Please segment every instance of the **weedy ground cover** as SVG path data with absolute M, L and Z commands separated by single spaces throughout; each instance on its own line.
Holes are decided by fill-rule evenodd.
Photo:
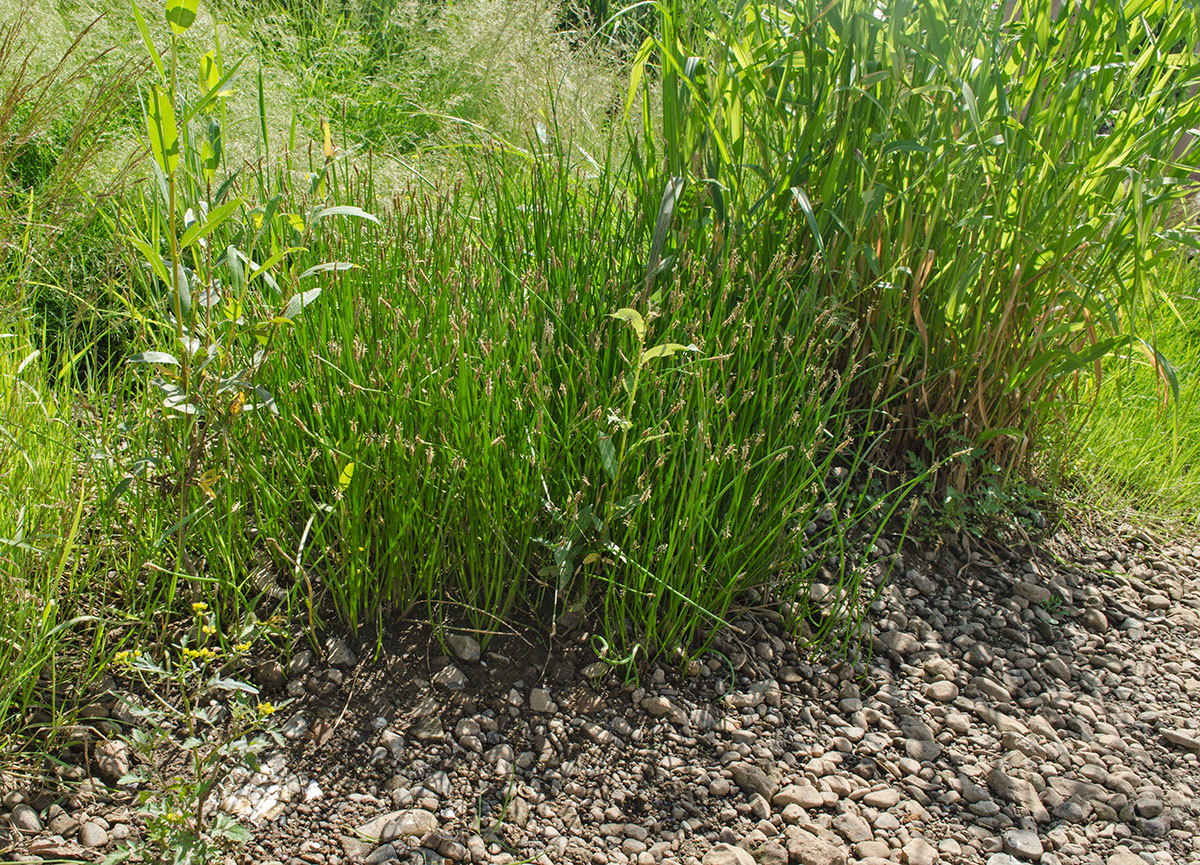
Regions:
M 415 611 L 439 624 L 449 616 L 485 633 L 509 621 L 539 622 L 551 634 L 567 616 L 591 621 L 597 654 L 634 672 L 646 656 L 697 647 L 747 592 L 806 610 L 806 586 L 823 567 L 839 601 L 819 637 L 851 636 L 870 592 L 856 564 L 874 533 L 921 491 L 932 508 L 969 499 L 981 482 L 1008 489 L 1052 440 L 1044 435 L 1104 357 L 1142 347 L 1165 371 L 1162 333 L 1180 333 L 1148 316 L 1179 284 L 1159 281 L 1152 265 L 1195 243 L 1186 227 L 1169 221 L 1198 157 L 1174 146 L 1197 122 L 1200 67 L 1189 47 L 1200 13 L 1184 3 L 1099 4 L 1069 16 L 1006 20 L 988 3 L 751 3 L 653 4 L 600 27 L 576 48 L 626 63 L 624 87 L 589 114 L 559 113 L 562 76 L 524 133 L 455 132 L 453 170 L 424 175 L 399 151 L 445 126 L 422 126 L 438 112 L 396 113 L 367 85 L 339 116 L 278 122 L 268 75 L 229 51 L 194 0 L 172 0 L 132 12 L 149 58 L 123 108 L 95 122 L 141 143 L 143 180 L 89 214 L 99 248 L 123 251 L 64 294 L 118 329 L 121 364 L 86 363 L 97 340 L 66 342 L 27 326 L 1 347 L 6 438 L 0 444 L 10 499 L 31 504 L 0 519 L 6 539 L 1 617 L 8 646 L 41 648 L 0 655 L 9 707 L 28 707 L 67 660 L 51 656 L 65 634 L 88 643 L 85 679 L 113 652 L 206 602 L 222 649 L 249 617 L 282 613 L 300 633 L 337 621 L 352 627 Z M 15 321 L 62 286 L 53 268 L 32 276 L 27 215 L 49 206 L 41 188 L 7 172 L 3 224 L 5 299 Z M 390 72 L 378 35 L 408 25 L 366 12 L 335 24 L 355 28 L 373 85 Z M 314 52 L 328 12 L 283 9 Z M 52 158 L 46 176 L 89 178 Z M 411 184 L 379 167 L 403 165 Z

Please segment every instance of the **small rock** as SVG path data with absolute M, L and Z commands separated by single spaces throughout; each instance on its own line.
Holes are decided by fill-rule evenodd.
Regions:
M 305 713 L 301 711 L 294 714 L 284 725 L 282 729 L 283 735 L 290 740 L 295 740 L 300 738 L 308 730 L 309 722 Z
M 649 714 L 655 717 L 665 718 L 677 726 L 682 726 L 687 723 L 687 719 L 683 712 L 666 697 L 662 696 L 651 696 L 643 699 L 640 704 L 641 708 Z
M 380 740 L 383 747 L 387 748 L 393 760 L 400 761 L 403 755 L 405 744 L 404 737 L 394 731 L 385 728 L 380 735 Z
M 1088 630 L 1101 634 L 1107 631 L 1109 627 L 1109 623 L 1104 613 L 1099 609 L 1095 607 L 1089 607 L 1085 611 L 1082 617 L 1082 623 Z
M 929 685 L 924 692 L 927 698 L 936 702 L 945 703 L 953 702 L 959 696 L 959 690 L 955 683 L 948 681 L 941 681 Z
M 109 842 L 109 838 L 107 832 L 104 827 L 95 822 L 90 821 L 83 824 L 79 832 L 79 837 L 80 843 L 86 847 L 93 848 L 98 848 L 106 846 Z
M 445 771 L 437 771 L 424 780 L 423 786 L 428 790 L 443 799 L 449 798 L 453 791 L 452 784 L 448 775 Z
M 756 865 L 754 858 L 744 849 L 724 843 L 719 843 L 713 847 L 706 853 L 701 861 L 703 865 Z
M 311 668 L 314 661 L 314 653 L 308 649 L 303 649 L 295 654 L 289 661 L 287 667 L 287 673 L 290 678 L 296 678 L 300 677 Z
M 349 648 L 344 640 L 335 637 L 330 639 L 326 644 L 328 663 L 333 666 L 343 668 L 352 668 L 357 662 L 357 657 Z
M 757 794 L 770 801 L 778 789 L 777 783 L 772 779 L 759 767 L 744 763 L 737 763 L 730 768 L 734 783 L 749 795 Z
M 897 629 L 883 632 L 878 637 L 879 641 L 886 648 L 903 657 L 913 654 L 919 649 L 920 645 L 914 636 L 906 632 Z
M 23 803 L 17 805 L 13 810 L 10 816 L 11 825 L 19 830 L 32 833 L 41 831 L 42 825 L 37 813 L 32 807 Z
M 987 783 L 993 793 L 1025 809 L 1038 823 L 1049 822 L 1051 817 L 1041 802 L 1031 782 L 1008 774 L 998 765 L 987 775 Z
M 51 834 L 67 837 L 75 834 L 79 829 L 78 821 L 66 813 L 60 813 L 51 819 L 46 827 L 47 831 Z
M 1013 588 L 1014 594 L 1024 598 L 1034 604 L 1043 604 L 1049 601 L 1052 596 L 1050 590 L 1042 586 L 1032 583 L 1024 581 L 1018 581 Z
M 1043 845 L 1036 832 L 1030 830 L 1014 829 L 1005 832 L 1002 837 L 1004 852 L 1020 859 L 1037 862 L 1041 859 L 1044 851 Z
M 1200 739 L 1178 730 L 1166 729 L 1163 732 L 1163 738 L 1172 744 L 1185 749 L 1200 753 Z
M 111 783 L 116 783 L 120 778 L 129 773 L 130 767 L 129 749 L 126 743 L 120 740 L 108 740 L 96 746 L 94 755 L 97 768 L 102 778 Z
M 994 654 L 989 646 L 981 642 L 976 642 L 969 647 L 965 654 L 965 659 L 968 663 L 977 668 L 983 668 L 990 667 L 994 660 Z
M 1046 673 L 1060 681 L 1067 682 L 1071 680 L 1071 669 L 1061 658 L 1052 655 L 1047 657 L 1042 666 Z
M 1105 860 L 1106 865 L 1145 865 L 1145 860 L 1128 850 L 1130 849 L 1121 846 Z
M 1151 819 L 1157 817 L 1163 813 L 1164 807 L 1163 802 L 1153 797 L 1144 797 L 1136 800 L 1134 804 L 1135 811 L 1139 817 L 1146 819 Z
M 362 860 L 365 865 L 382 865 L 385 863 L 398 861 L 397 851 L 391 843 L 386 843 L 377 847 L 367 856 Z
M 850 812 L 844 812 L 834 818 L 831 826 L 849 842 L 853 844 L 872 839 L 873 835 L 871 828 L 863 818 Z
M 869 792 L 862 799 L 863 803 L 870 807 L 885 810 L 893 807 L 898 804 L 900 800 L 900 793 L 891 787 Z
M 457 658 L 462 661 L 468 663 L 478 662 L 481 656 L 481 645 L 475 638 L 465 634 L 451 634 L 446 636 L 446 643 Z
M 280 690 L 286 685 L 286 679 L 282 666 L 277 660 L 264 660 L 255 664 L 252 669 L 252 674 L 255 681 L 260 687 L 266 690 Z
M 903 861 L 908 865 L 936 865 L 939 859 L 938 851 L 924 838 L 915 837 L 903 846 L 902 851 Z
M 908 757 L 921 763 L 936 761 L 941 754 L 944 747 L 938 742 L 911 738 L 905 741 L 905 752 Z
M 985 676 L 976 676 L 970 680 L 971 686 L 995 701 L 1004 703 L 1009 702 L 1012 698 L 1010 691 L 1002 685 L 992 679 Z
M 558 708 L 551 699 L 548 689 L 535 688 L 530 691 L 529 705 L 533 712 L 547 714 L 554 713 Z
M 777 808 L 782 809 L 790 805 L 795 805 L 806 810 L 824 807 L 824 798 L 820 791 L 810 784 L 790 784 L 778 791 L 772 798 L 772 804 Z
M 790 861 L 804 865 L 846 865 L 846 855 L 840 848 L 797 826 L 788 826 L 785 831 L 785 841 Z
M 419 741 L 441 741 L 445 737 L 440 717 L 434 716 L 426 716 L 416 720 L 409 729 L 411 736 Z
M 453 664 L 448 664 L 432 676 L 432 684 L 451 691 L 460 691 L 466 688 L 467 682 L 467 676 Z
M 753 858 L 757 865 L 789 865 L 789 854 L 786 848 L 777 841 L 769 840 L 758 845 L 753 851 Z
M 447 859 L 454 861 L 467 861 L 471 859 L 471 854 L 467 847 L 459 841 L 452 839 L 443 839 L 437 846 L 438 852 Z
M 1087 812 L 1082 804 L 1071 800 L 1066 800 L 1056 805 L 1052 810 L 1053 816 L 1058 819 L 1074 823 L 1083 823 L 1087 817 Z

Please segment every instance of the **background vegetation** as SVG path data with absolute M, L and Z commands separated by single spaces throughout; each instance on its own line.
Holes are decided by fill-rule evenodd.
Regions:
M 742 598 L 781 601 L 808 637 L 849 640 L 876 583 L 863 580 L 873 540 L 887 520 L 976 524 L 985 516 L 1010 519 L 1040 469 L 1065 470 L 1083 494 L 1110 509 L 1148 501 L 1158 515 L 1194 520 L 1198 511 L 1194 238 L 1180 211 L 1198 157 L 1175 146 L 1198 122 L 1200 69 L 1190 48 L 1200 14 L 1188 4 L 1142 0 L 1006 22 L 990 3 L 734 3 L 558 6 L 510 2 L 239 5 L 235 0 L 197 14 L 179 1 L 138 6 L 147 45 L 129 44 L 135 11 L 76 4 L 12 22 L 0 43 L 0 637 L 0 730 L 59 714 L 56 680 L 97 677 L 115 651 L 158 634 L 203 599 L 221 636 L 241 633 L 250 617 L 280 616 L 294 635 L 337 623 L 354 628 L 412 614 L 486 633 L 512 622 L 589 623 L 598 654 L 631 670 L 652 654 L 694 650 Z M 807 588 L 816 577 L 836 587 L 816 613 Z

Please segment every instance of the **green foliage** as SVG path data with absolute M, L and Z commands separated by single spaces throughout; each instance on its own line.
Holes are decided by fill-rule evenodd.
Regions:
M 1200 63 L 1190 49 L 1200 24 L 1198 7 L 1183 2 L 1094 4 L 1053 17 L 1048 3 L 1005 21 L 1005 5 L 977 0 L 925 3 L 741 1 L 731 6 L 707 2 L 687 11 L 701 20 L 687 24 L 678 1 L 658 4 L 663 21 L 636 57 L 626 113 L 641 106 L 640 177 L 647 187 L 678 174 L 707 191 L 695 200 L 709 221 L 714 248 L 736 235 L 751 236 L 753 248 L 771 256 L 783 243 L 799 263 L 800 279 L 856 338 L 847 342 L 847 366 L 863 370 L 850 396 L 858 407 L 884 409 L 889 417 L 891 464 L 901 466 L 910 450 L 932 464 L 954 454 L 963 440 L 1008 474 L 1021 468 L 1059 403 L 1063 385 L 1145 331 L 1133 312 L 1154 291 L 1145 268 L 1158 254 L 1195 241 L 1166 221 L 1199 157 L 1196 147 L 1176 157 L 1175 148 L 1200 117 Z M 965 464 L 943 473 L 942 484 L 963 490 L 973 481 Z
M 1083 495 L 1099 508 L 1137 513 L 1143 518 L 1166 518 L 1194 525 L 1200 522 L 1200 326 L 1200 284 L 1194 260 L 1168 258 L 1160 262 L 1150 278 L 1172 302 L 1169 307 L 1164 303 L 1145 316 L 1155 324 L 1145 341 L 1105 362 L 1101 379 L 1081 381 L 1078 391 L 1072 391 L 1073 409 L 1054 448 L 1062 473 L 1082 484 Z
M 555 121 L 571 67 L 549 56 L 561 42 L 528 40 L 538 71 L 502 52 L 508 20 L 468 39 L 466 4 L 354 4 L 257 6 L 253 36 L 267 53 L 256 77 L 238 69 L 195 1 L 171 0 L 134 19 L 148 57 L 141 100 L 112 97 L 146 151 L 144 183 L 71 237 L 65 266 L 34 235 L 78 194 L 90 151 L 51 109 L 58 85 L 0 91 L 3 171 L 1 307 L 14 323 L 36 309 L 43 325 L 0 345 L 3 495 L 31 505 L 0 517 L 5 546 L 0 627 L 0 711 L 37 699 L 37 676 L 68 633 L 91 640 L 84 676 L 113 649 L 105 622 L 166 633 L 184 587 L 232 622 L 263 606 L 314 632 L 327 612 L 353 627 L 415 610 L 491 632 L 499 621 L 546 618 L 551 633 L 584 615 L 598 655 L 630 672 L 654 654 L 698 647 L 744 596 L 787 602 L 829 642 L 851 638 L 867 606 L 860 582 L 866 550 L 898 507 L 917 498 L 925 526 L 976 530 L 1026 507 L 1033 494 L 1020 480 L 1064 409 L 1100 399 L 1083 438 L 1094 466 L 1115 467 L 1130 485 L 1170 477 L 1172 502 L 1194 502 L 1194 303 L 1175 303 L 1189 283 L 1154 271 L 1195 238 L 1171 218 L 1198 158 L 1174 146 L 1199 120 L 1200 63 L 1190 51 L 1200 12 L 1183 2 L 1096 4 L 1053 20 L 1045 8 L 1006 22 L 990 2 L 654 2 L 620 10 L 599 2 L 579 5 L 577 55 L 628 59 L 625 99 L 596 99 L 586 142 Z M 458 147 L 460 173 L 434 178 L 398 155 L 425 140 Z M 266 84 L 283 67 L 301 81 L 281 137 Z M 547 7 L 479 2 L 470 8 L 529 14 L 513 27 L 544 35 Z M 528 101 L 511 96 L 510 79 L 546 77 L 551 93 Z M 396 188 L 382 165 L 413 171 L 413 186 Z M 1114 395 L 1146 403 L 1128 425 Z M 131 254 L 117 267 L 104 254 L 117 241 Z M 386 163 L 359 148 L 390 150 Z
M 205 603 L 193 603 L 193 629 L 159 660 L 142 651 L 120 651 L 112 659 L 115 669 L 133 677 L 152 698 L 146 706 L 118 695 L 137 724 L 127 739 L 140 760 L 117 784 L 137 790 L 139 808 L 145 819 L 144 841 L 138 846 L 126 844 L 104 858 L 105 865 L 115 865 L 136 855 L 143 860 L 182 865 L 204 865 L 241 847 L 250 838 L 248 831 L 216 809 L 213 799 L 223 778 L 239 767 L 259 772 L 258 755 L 272 744 L 283 745 L 283 738 L 273 728 L 272 717 L 279 706 L 257 700 L 257 688 L 231 676 L 231 670 L 264 629 L 253 620 L 241 628 L 228 652 L 217 643 L 218 628 Z M 180 778 L 172 762 L 181 755 L 187 771 Z
M 324 164 L 309 180 L 311 197 L 304 213 L 281 212 L 279 193 L 252 207 L 241 195 L 236 172 L 224 172 L 222 123 L 226 87 L 241 63 L 224 70 L 219 48 L 202 56 L 199 73 L 200 91 L 187 101 L 179 85 L 178 40 L 195 19 L 196 0 L 166 0 L 166 18 L 171 28 L 169 54 L 165 63 L 136 4 L 131 8 L 151 61 L 161 80 L 146 94 L 146 142 L 156 166 L 158 183 L 150 187 L 149 202 L 127 214 L 128 240 L 142 256 L 149 272 L 169 298 L 160 319 L 174 338 L 167 349 L 143 350 L 128 359 L 156 371 L 150 383 L 162 400 L 149 417 L 166 426 L 161 437 L 143 436 L 151 450 L 138 455 L 142 473 L 151 465 L 173 480 L 172 490 L 178 501 L 178 522 L 167 531 L 176 536 L 176 570 L 194 572 L 185 548 L 194 491 L 214 499 L 216 486 L 237 470 L 230 444 L 251 413 L 277 413 L 274 395 L 260 383 L 283 329 L 293 327 L 302 310 L 320 297 L 325 276 L 352 267 L 347 262 L 323 262 L 301 270 L 295 263 L 325 219 L 340 216 L 378 221 L 365 211 L 349 205 L 329 206 L 322 200 L 333 159 L 332 143 L 326 135 Z M 109 496 L 118 496 L 137 475 L 133 470 Z M 265 136 L 266 117 L 259 118 Z

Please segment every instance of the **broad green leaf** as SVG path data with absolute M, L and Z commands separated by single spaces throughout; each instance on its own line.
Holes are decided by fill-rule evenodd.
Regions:
M 612 516 L 613 520 L 622 519 L 634 510 L 641 502 L 641 494 L 632 494 L 617 501 Z
M 299 275 L 298 279 L 304 279 L 315 274 L 325 272 L 340 272 L 350 270 L 357 266 L 352 263 L 348 262 L 328 262 L 315 265 L 307 269 Z
M 631 308 L 620 308 L 617 312 L 610 314 L 610 317 L 626 322 L 634 329 L 639 339 L 644 339 L 646 330 L 645 320 L 639 312 Z
M 239 197 L 234 199 L 218 207 L 210 212 L 207 219 L 203 222 L 196 222 L 185 232 L 180 241 L 180 249 L 184 250 L 200 239 L 212 232 L 228 219 L 234 210 L 243 203 Z
M 190 336 L 177 337 L 175 342 L 182 350 L 185 355 L 193 358 L 204 346 L 198 338 Z
M 343 492 L 347 490 L 352 480 L 355 466 L 355 462 L 349 462 L 340 472 L 338 480 L 338 487 Z
M 35 349 L 26 356 L 17 367 L 15 375 L 19 376 L 34 360 L 41 355 L 41 350 Z
M 255 278 L 267 272 L 276 264 L 289 254 L 293 252 L 301 251 L 305 251 L 306 247 L 288 247 L 276 253 L 264 263 L 256 267 L 250 275 L 247 281 L 249 283 L 253 282 Z M 254 266 L 252 262 L 250 266 Z
M 332 216 L 348 216 L 363 219 L 374 223 L 379 224 L 378 218 L 364 210 L 358 207 L 349 205 L 340 205 L 322 209 L 313 214 L 313 221 Z
M 179 156 L 179 144 L 174 112 L 169 95 L 156 87 L 152 87 L 147 108 L 147 124 L 151 153 L 164 174 L 171 176 L 177 168 Z
M 211 182 L 223 159 L 223 136 L 220 124 L 216 119 L 210 119 L 206 131 L 206 135 L 201 145 L 201 163 L 207 178 Z M 222 201 L 223 195 L 219 192 L 215 200 Z
M 322 292 L 323 288 L 317 287 L 304 292 L 293 295 L 289 300 L 283 314 L 284 318 L 290 320 L 295 319 L 300 314 L 304 307 L 316 300 Z
M 131 0 L 131 7 L 142 39 L 152 62 L 162 81 L 166 81 L 164 66 L 161 57 L 155 48 L 148 28 L 135 0 Z
M 641 353 L 639 360 L 639 366 L 651 360 L 662 357 L 668 357 L 682 351 L 694 352 L 699 350 L 695 345 L 685 346 L 677 343 L 661 343 Z
M 684 185 L 683 177 L 670 177 L 664 189 L 656 219 L 653 237 L 645 274 L 645 289 L 647 294 L 655 276 L 659 271 L 659 266 L 666 240 L 678 201 Z
M 143 363 L 173 365 L 179 365 L 179 361 L 172 355 L 168 353 L 159 351 L 147 351 L 133 355 L 128 358 L 128 363 Z
M 166 18 L 175 34 L 181 35 L 191 26 L 195 19 L 198 7 L 198 0 L 166 0 Z
M 233 92 L 225 87 L 235 74 L 245 58 L 243 57 L 236 62 L 221 78 L 213 87 L 206 92 L 187 110 L 182 119 L 181 123 L 186 126 L 194 116 L 207 109 L 213 101 Z
M 635 55 L 631 67 L 630 81 L 623 114 L 624 121 L 628 122 L 632 108 L 635 102 L 643 81 L 645 80 L 646 66 L 652 52 L 657 43 L 652 36 L 647 36 Z
M 220 163 L 210 142 L 206 139 L 201 144 L 201 163 L 207 180 L 211 181 L 215 173 L 216 167 Z
M 252 685 L 232 678 L 216 676 L 211 679 L 208 683 L 209 688 L 219 690 L 247 693 L 253 695 L 259 694 L 259 690 Z
M 617 476 L 617 463 L 614 445 L 608 436 L 600 436 L 598 443 L 599 449 L 603 466 L 610 479 L 615 480 Z
M 170 396 L 163 400 L 163 407 L 185 414 L 194 414 L 198 413 L 198 408 L 188 400 L 186 393 Z
M 802 211 L 813 235 L 822 258 L 826 257 L 825 246 L 817 223 L 816 216 L 811 201 L 803 188 L 796 186 L 791 188 L 794 199 Z
M 219 83 L 222 77 L 214 52 L 209 51 L 200 58 L 200 70 L 199 79 L 200 91 L 204 93 L 214 90 Z

